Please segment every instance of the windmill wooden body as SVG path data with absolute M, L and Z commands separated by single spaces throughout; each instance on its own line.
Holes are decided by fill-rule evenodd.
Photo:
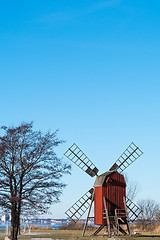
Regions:
M 126 197 L 126 183 L 123 175 L 122 174 L 123 171 L 138 158 L 144 153 L 132 142 L 127 149 L 123 153 L 108 171 L 98 176 L 98 169 L 91 161 L 81 150 L 75 143 L 66 151 L 64 155 L 68 158 L 89 175 L 92 177 L 97 176 L 94 184 L 94 188 L 92 188 L 86 193 L 75 203 L 66 211 L 67 216 L 69 216 L 76 223 L 88 209 L 88 213 L 82 236 L 84 235 L 88 220 L 90 217 L 90 213 L 93 201 L 94 201 L 94 221 L 95 225 L 99 225 L 99 228 L 92 234 L 94 235 L 98 234 L 106 226 L 108 230 L 108 235 L 110 236 L 112 231 L 119 236 L 119 232 L 126 234 L 126 232 L 123 228 L 123 225 L 127 225 L 128 232 L 131 234 L 129 224 L 129 220 L 133 221 L 137 218 L 140 213 L 139 207 Z

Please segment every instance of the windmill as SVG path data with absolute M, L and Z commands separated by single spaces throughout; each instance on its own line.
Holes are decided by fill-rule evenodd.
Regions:
M 90 213 L 93 201 L 94 201 L 94 223 L 99 226 L 97 230 L 91 235 L 96 235 L 105 227 L 107 228 L 109 237 L 113 231 L 118 236 L 120 232 L 127 235 L 127 232 L 122 228 L 126 224 L 129 235 L 131 235 L 130 227 L 129 222 L 135 220 L 139 215 L 141 211 L 140 208 L 127 197 L 126 196 L 126 183 L 122 172 L 144 153 L 132 142 L 113 165 L 109 170 L 98 176 L 98 169 L 91 161 L 82 151 L 75 143 L 63 154 L 91 177 L 96 177 L 94 188 L 92 188 L 87 192 L 64 213 L 76 223 L 80 219 L 84 213 L 88 210 L 88 215 L 84 227 L 83 231 L 82 236 L 84 236 L 88 221 L 90 217 Z

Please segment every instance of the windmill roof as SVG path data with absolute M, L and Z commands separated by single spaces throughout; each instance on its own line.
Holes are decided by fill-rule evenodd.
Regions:
M 98 176 L 97 177 L 94 184 L 94 187 L 101 186 L 103 186 L 103 184 L 107 176 L 108 176 L 112 173 L 116 171 L 108 171 Z

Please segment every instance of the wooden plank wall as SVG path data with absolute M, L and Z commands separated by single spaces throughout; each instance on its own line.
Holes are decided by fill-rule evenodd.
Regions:
M 107 205 L 108 212 L 109 216 L 112 216 L 114 213 L 114 209 L 124 209 L 123 196 L 126 196 L 126 184 L 124 178 L 125 177 L 117 172 L 113 172 L 115 173 L 110 174 L 109 179 L 106 184 L 106 180 L 105 180 L 104 185 L 99 187 L 95 187 L 95 201 L 94 205 L 95 209 L 95 224 L 98 225 L 106 225 L 106 221 L 103 218 L 104 207 L 103 200 L 103 196 L 105 196 Z M 106 179 L 109 177 L 107 175 Z

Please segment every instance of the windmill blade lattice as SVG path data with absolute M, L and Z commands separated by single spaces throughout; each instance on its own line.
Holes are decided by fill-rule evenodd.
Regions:
M 91 176 L 91 177 L 95 177 L 93 176 L 97 175 L 98 171 L 99 171 L 96 167 L 91 161 L 82 151 L 75 143 L 63 154 L 74 163 L 85 172 Z
M 138 219 L 139 214 L 140 216 L 141 210 L 141 209 L 127 197 L 126 198 L 126 204 L 129 216 L 129 219 L 133 222 L 137 217 Z
M 76 223 L 82 216 L 87 210 L 89 208 L 94 190 L 92 187 L 87 193 L 86 193 L 75 203 L 64 213 L 69 217 Z
M 130 165 L 144 153 L 132 142 L 128 147 L 118 159 L 115 163 L 110 169 L 111 172 L 113 170 L 117 171 L 117 169 L 120 174 L 122 172 Z

